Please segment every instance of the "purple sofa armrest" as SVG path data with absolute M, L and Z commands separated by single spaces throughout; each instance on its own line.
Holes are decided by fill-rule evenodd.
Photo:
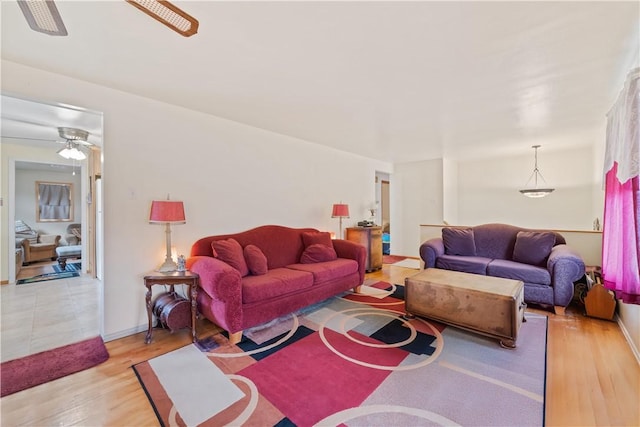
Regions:
M 552 250 L 547 262 L 547 268 L 551 275 L 552 284 L 554 292 L 554 305 L 566 307 L 572 299 L 574 292 L 574 282 L 580 279 L 585 274 L 585 265 L 583 260 L 580 255 L 566 244 L 563 244 L 555 246 Z
M 333 239 L 333 246 L 336 253 L 339 258 L 352 259 L 358 262 L 358 266 L 360 278 L 360 285 L 364 282 L 366 263 L 366 250 L 364 246 L 350 241 L 339 239 Z
M 438 237 L 427 240 L 420 247 L 420 255 L 425 264 L 423 268 L 434 268 L 436 265 L 436 261 L 438 257 L 444 255 L 444 247 L 443 238 Z

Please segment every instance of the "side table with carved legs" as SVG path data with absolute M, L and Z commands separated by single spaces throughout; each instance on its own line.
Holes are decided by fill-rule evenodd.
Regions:
M 189 298 L 191 305 L 191 316 L 192 342 L 196 342 L 196 326 L 197 304 L 197 295 L 199 280 L 199 275 L 190 271 L 180 272 L 175 272 L 162 273 L 160 272 L 154 272 L 144 276 L 144 283 L 147 288 L 146 297 L 146 304 L 148 320 L 148 329 L 145 340 L 148 345 L 152 339 L 153 324 L 152 323 L 152 287 L 155 285 L 169 285 L 172 293 L 175 285 L 188 285 L 189 291 Z

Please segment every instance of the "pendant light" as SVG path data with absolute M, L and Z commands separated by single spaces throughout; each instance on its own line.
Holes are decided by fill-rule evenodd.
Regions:
M 519 190 L 521 194 L 527 197 L 532 198 L 540 198 L 545 197 L 556 189 L 550 188 L 538 188 L 538 177 L 546 184 L 546 182 L 543 177 L 538 168 L 537 159 L 537 150 L 542 146 L 538 145 L 533 145 L 532 147 L 535 151 L 535 164 L 534 169 L 527 182 L 524 189 Z M 527 188 L 532 179 L 534 179 L 534 188 Z

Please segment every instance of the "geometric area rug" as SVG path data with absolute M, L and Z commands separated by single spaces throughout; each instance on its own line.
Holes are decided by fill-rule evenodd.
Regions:
M 40 282 L 49 282 L 54 280 L 71 278 L 74 277 L 79 277 L 80 273 L 76 271 L 66 271 L 62 272 L 45 273 L 31 277 L 20 279 L 16 281 L 16 285 L 28 284 Z
M 55 272 L 62 273 L 60 272 L 69 271 L 81 271 L 82 267 L 81 266 L 81 262 L 78 262 L 74 263 L 68 263 L 66 264 L 64 269 L 63 269 L 58 265 L 54 265 L 52 266 Z
M 404 286 L 371 281 L 361 294 L 346 293 L 245 332 L 239 345 L 231 345 L 223 334 L 217 334 L 133 367 L 162 425 L 262 425 L 280 426 L 345 425 L 350 426 L 397 425 L 544 425 L 547 317 L 526 312 L 526 322 L 522 323 L 515 349 L 503 349 L 496 340 L 420 317 L 404 320 Z

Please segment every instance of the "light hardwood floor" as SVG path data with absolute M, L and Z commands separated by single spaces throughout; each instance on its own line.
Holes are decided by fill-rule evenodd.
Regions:
M 581 426 L 640 426 L 640 366 L 635 359 L 616 323 L 584 317 L 578 308 L 570 308 L 565 316 L 557 316 L 542 310 L 531 310 L 549 317 L 549 331 L 546 401 L 546 425 Z M 97 426 L 101 425 L 122 426 L 134 426 L 159 425 L 154 412 L 132 369 L 131 365 L 184 346 L 190 342 L 189 331 L 185 330 L 173 334 L 156 329 L 152 344 L 144 345 L 144 332 L 107 343 L 111 359 L 97 367 L 0 399 L 1 421 L 2 426 L 41 426 L 64 425 Z M 381 270 L 366 277 L 402 284 L 405 277 L 416 273 L 416 270 L 385 265 Z M 198 331 L 200 337 L 213 334 L 217 328 L 205 320 L 199 320 Z

